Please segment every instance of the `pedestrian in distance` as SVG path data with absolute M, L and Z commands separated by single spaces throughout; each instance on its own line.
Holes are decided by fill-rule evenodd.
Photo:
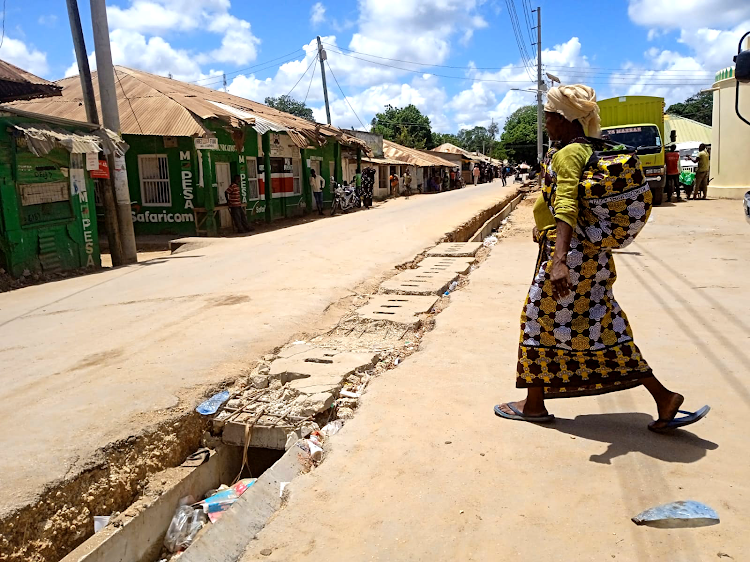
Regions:
M 507 168 L 503 167 L 500 174 L 501 176 L 502 181 L 502 185 L 505 186 L 507 185 L 507 179 L 506 169 Z
M 411 190 L 412 178 L 408 169 L 408 167 L 405 172 L 403 177 L 403 181 L 406 198 L 408 199 L 411 194 Z
M 495 414 L 506 419 L 540 423 L 554 421 L 545 406 L 545 399 L 596 395 L 644 385 L 655 400 L 658 418 L 648 426 L 651 431 L 663 432 L 698 422 L 710 409 L 707 405 L 696 412 L 681 412 L 683 396 L 664 387 L 656 377 L 634 342 L 632 328 L 612 292 L 616 277 L 612 249 L 628 245 L 647 221 L 652 202 L 652 196 L 636 153 L 631 153 L 625 167 L 619 154 L 607 156 L 604 142 L 593 137 L 600 137 L 600 117 L 594 89 L 581 85 L 551 87 L 544 107 L 546 126 L 550 139 L 559 143 L 558 147 L 551 148 L 542 167 L 542 192 L 534 207 L 535 226 L 532 237 L 540 245 L 534 278 L 521 313 L 521 332 L 516 373 L 516 387 L 527 389 L 526 399 L 494 406 Z M 605 184 L 593 178 L 605 169 Z
M 699 146 L 699 150 L 697 158 L 690 157 L 693 161 L 698 163 L 695 180 L 693 187 L 693 199 L 698 199 L 700 194 L 701 199 L 706 199 L 707 195 L 708 177 L 710 166 L 710 159 L 706 145 L 702 143 Z
M 324 179 L 321 177 L 317 177 L 316 171 L 312 168 L 310 171 L 310 185 L 315 201 L 317 210 L 319 215 L 323 216 L 323 201 L 322 199 L 324 183 Z
M 390 182 L 391 190 L 391 195 L 395 197 L 399 196 L 399 177 L 397 173 L 393 171 L 389 178 Z
M 478 183 L 480 172 L 479 165 L 475 163 L 473 171 L 473 184 L 475 187 Z
M 244 233 L 253 231 L 254 229 L 248 222 L 245 206 L 241 200 L 240 186 L 241 178 L 239 175 L 235 175 L 232 183 L 225 192 L 226 197 L 230 213 L 236 233 Z
M 680 170 L 680 156 L 676 149 L 676 145 L 672 144 L 669 148 L 665 155 L 666 162 L 667 186 L 667 201 L 671 202 L 673 191 L 675 194 L 678 201 L 680 198 L 679 178 Z

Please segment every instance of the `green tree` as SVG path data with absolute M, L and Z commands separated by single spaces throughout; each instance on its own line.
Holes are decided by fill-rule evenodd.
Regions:
M 265 104 L 276 109 L 314 122 L 314 118 L 313 111 L 303 102 L 296 100 L 288 95 L 284 95 L 277 97 L 265 97 Z
M 481 126 L 477 126 L 471 129 L 462 129 L 458 134 L 458 138 L 460 139 L 462 148 L 472 152 L 487 153 L 491 150 L 494 139 L 492 135 L 487 128 Z
M 435 147 L 429 118 L 421 113 L 417 107 L 411 104 L 403 108 L 394 107 L 390 104 L 385 107 L 385 111 L 376 114 L 371 123 L 371 132 L 382 135 L 386 139 L 408 147 L 420 149 L 430 149 Z
M 668 107 L 667 113 L 685 117 L 707 125 L 712 125 L 713 102 L 713 92 L 701 92 L 691 96 L 681 103 L 674 104 Z
M 537 114 L 536 107 L 530 105 L 519 108 L 507 118 L 501 138 L 499 150 L 504 151 L 507 158 L 518 163 L 525 162 L 532 165 L 537 162 Z
M 462 148 L 461 141 L 457 135 L 450 133 L 432 133 L 434 145 L 439 146 L 446 143 L 449 143 Z

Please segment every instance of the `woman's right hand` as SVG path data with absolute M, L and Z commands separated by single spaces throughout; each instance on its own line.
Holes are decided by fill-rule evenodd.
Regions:
M 537 227 L 535 226 L 534 225 L 532 232 L 532 238 L 535 243 L 538 243 L 539 241 L 540 233 Z

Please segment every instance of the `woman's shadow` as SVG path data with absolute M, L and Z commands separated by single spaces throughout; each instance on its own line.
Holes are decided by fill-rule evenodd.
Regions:
M 602 464 L 611 464 L 612 459 L 634 451 L 666 462 L 685 463 L 695 462 L 706 456 L 708 450 L 718 449 L 718 444 L 705 440 L 686 430 L 677 430 L 670 434 L 659 434 L 648 431 L 647 426 L 654 419 L 643 413 L 614 413 L 605 414 L 579 415 L 575 419 L 557 418 L 554 423 L 544 427 L 577 437 L 609 444 L 607 450 L 603 454 L 591 455 L 590 461 Z

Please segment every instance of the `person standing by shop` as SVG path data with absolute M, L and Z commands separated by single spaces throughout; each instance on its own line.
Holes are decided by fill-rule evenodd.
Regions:
M 673 192 L 674 192 L 677 200 L 680 200 L 679 176 L 680 172 L 679 154 L 676 150 L 676 145 L 673 144 L 668 150 L 665 155 L 666 162 L 667 186 L 667 202 L 671 201 Z
M 399 177 L 394 168 L 390 176 L 391 195 L 396 198 L 399 194 Z
M 473 182 L 474 186 L 476 186 L 478 182 L 480 174 L 479 164 L 475 164 L 473 170 Z
M 411 194 L 411 190 L 412 178 L 408 169 L 408 167 L 404 174 L 403 179 L 404 186 L 406 197 L 408 199 Z
M 317 209 L 319 215 L 323 216 L 323 208 L 322 193 L 323 185 L 324 181 L 322 177 L 318 178 L 315 170 L 311 168 L 310 173 L 310 185 L 315 201 Z
M 699 152 L 696 158 L 691 158 L 693 161 L 698 163 L 693 191 L 693 199 L 699 199 L 699 191 L 701 194 L 701 198 L 706 199 L 707 195 L 708 177 L 710 166 L 710 159 L 706 145 L 702 143 L 699 146 Z
M 239 185 L 242 178 L 238 175 L 235 175 L 232 183 L 225 192 L 226 197 L 232 220 L 235 229 L 237 233 L 243 233 L 250 232 L 255 229 L 249 225 L 245 208 L 241 200 Z

